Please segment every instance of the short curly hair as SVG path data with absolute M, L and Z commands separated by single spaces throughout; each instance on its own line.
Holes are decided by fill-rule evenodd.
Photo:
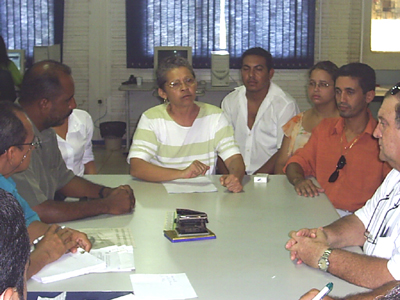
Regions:
M 162 60 L 156 72 L 156 78 L 158 87 L 164 90 L 164 86 L 167 81 L 167 74 L 170 70 L 181 67 L 186 67 L 192 74 L 195 79 L 195 74 L 193 68 L 188 61 L 188 60 L 180 56 L 169 56 Z

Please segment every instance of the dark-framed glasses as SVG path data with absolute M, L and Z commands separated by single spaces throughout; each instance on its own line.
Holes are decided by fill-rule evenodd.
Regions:
M 333 86 L 333 84 L 330 84 L 326 82 L 320 82 L 310 81 L 309 83 L 309 87 L 310 87 L 314 89 L 317 87 L 320 89 L 327 88 L 330 86 Z
M 400 82 L 397 83 L 397 84 L 393 86 L 390 90 L 390 94 L 393 95 L 397 95 L 395 94 L 399 93 L 400 89 Z
M 183 86 L 184 85 L 188 87 L 189 87 L 193 86 L 196 82 L 196 79 L 191 77 L 188 77 L 183 80 L 184 81 L 179 80 L 173 81 L 168 84 L 168 86 L 172 89 L 177 90 L 182 88 Z
M 12 145 L 15 146 L 22 146 L 27 145 L 31 147 L 29 148 L 33 148 L 36 149 L 40 147 L 41 147 L 41 140 L 38 138 L 40 137 L 34 136 L 33 141 L 30 143 L 25 143 Z
M 336 169 L 330 176 L 328 180 L 330 182 L 335 182 L 337 179 L 339 175 L 339 170 L 343 169 L 343 168 L 346 164 L 346 159 L 344 155 L 341 155 L 341 156 L 338 161 L 336 168 Z

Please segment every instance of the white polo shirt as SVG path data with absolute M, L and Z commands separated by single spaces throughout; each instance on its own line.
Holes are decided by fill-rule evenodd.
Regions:
M 394 168 L 387 176 L 384 181 L 369 201 L 360 209 L 354 213 L 363 223 L 365 227 L 369 232 L 369 237 L 364 244 L 363 248 L 364 254 L 385 258 L 389 260 L 387 266 L 390 273 L 396 280 L 400 280 L 400 191 L 400 173 Z

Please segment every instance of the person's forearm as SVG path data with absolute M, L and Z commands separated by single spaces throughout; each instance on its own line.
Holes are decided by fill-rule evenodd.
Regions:
M 46 223 L 53 223 L 64 222 L 98 215 L 103 214 L 109 213 L 109 207 L 105 199 L 98 199 L 94 200 L 73 202 L 69 202 L 49 200 L 31 208 L 37 212 L 41 220 Z
M 29 236 L 30 241 L 31 243 L 37 238 L 45 234 L 49 227 L 49 225 L 40 221 L 33 221 L 27 228 Z
M 101 198 L 99 193 L 103 187 L 102 185 L 99 185 L 89 181 L 83 178 L 78 176 L 74 176 L 66 185 L 59 190 L 61 193 L 67 197 L 71 197 L 80 198 L 84 197 L 93 198 L 91 199 Z
M 341 218 L 327 226 L 324 227 L 324 230 L 327 236 L 327 239 L 330 246 L 336 248 L 341 248 L 351 246 L 361 246 L 365 243 L 364 233 L 365 229 L 364 225 L 356 215 L 353 214 L 348 216 Z
M 278 156 L 278 152 L 275 153 L 275 154 L 271 156 L 269 160 L 261 167 L 256 171 L 254 173 L 274 174 L 275 164 L 277 160 Z
M 375 300 L 376 297 L 385 295 L 392 289 L 397 286 L 400 282 L 398 281 L 392 281 L 378 288 L 368 292 L 362 293 L 355 295 L 350 295 L 345 298 L 333 298 L 336 300 Z M 390 298 L 393 299 L 395 298 Z
M 275 175 L 282 174 L 286 174 L 283 171 L 284 165 L 285 167 L 285 162 L 280 162 L 279 158 L 275 164 L 274 173 Z
M 87 163 L 84 166 L 84 174 L 97 174 L 97 171 L 96 166 L 94 161 L 91 161 Z
M 144 180 L 154 182 L 159 182 L 173 180 L 177 179 L 182 178 L 182 170 L 160 167 L 145 161 L 141 159 L 135 158 L 130 159 L 130 174 L 135 177 Z
M 51 262 L 51 260 L 48 254 L 42 251 L 34 250 L 30 255 L 30 262 L 27 271 L 27 279 L 29 279 L 34 275 L 40 271 L 44 266 Z
M 242 156 L 240 154 L 236 154 L 226 160 L 226 164 L 229 172 L 229 174 L 231 174 L 238 178 L 241 183 L 245 174 L 245 167 Z
M 340 249 L 334 249 L 329 257 L 329 266 L 328 271 L 332 274 L 351 283 L 361 286 L 373 289 L 394 280 L 393 276 L 390 273 L 387 268 L 387 264 L 388 260 L 386 259 L 354 253 Z
M 302 167 L 297 163 L 291 163 L 287 166 L 286 171 L 286 175 L 289 181 L 292 185 L 296 185 L 296 183 L 300 180 L 306 179 L 305 178 L 304 171 Z

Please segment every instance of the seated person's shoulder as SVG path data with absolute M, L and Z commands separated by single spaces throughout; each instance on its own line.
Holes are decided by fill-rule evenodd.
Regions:
M 166 109 L 167 106 L 165 104 L 161 104 L 150 108 L 143 113 L 143 115 L 147 117 L 149 119 L 156 119 L 160 118 L 164 119 L 167 118 L 168 114 L 168 113 Z
M 226 96 L 224 97 L 223 101 L 226 102 L 233 102 L 238 100 L 238 98 L 241 94 L 245 95 L 245 88 L 244 86 L 240 86 L 238 87 L 237 87 Z
M 333 128 L 340 120 L 340 118 L 338 117 L 336 118 L 325 118 L 322 120 L 320 122 L 313 130 L 313 132 L 316 131 L 327 130 L 325 129 Z
M 90 114 L 87 111 L 79 109 L 74 109 L 72 114 L 76 116 L 80 119 L 83 120 L 88 119 L 92 119 Z
M 196 103 L 205 114 L 205 115 L 214 114 L 218 114 L 223 113 L 222 109 L 214 105 L 198 101 Z

